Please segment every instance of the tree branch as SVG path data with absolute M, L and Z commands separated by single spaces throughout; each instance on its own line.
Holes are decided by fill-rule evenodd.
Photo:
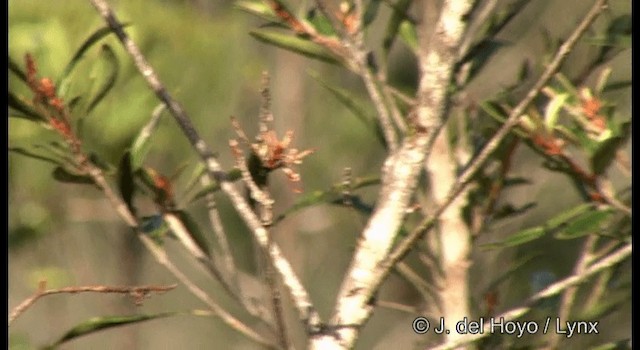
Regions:
M 57 289 L 51 289 L 45 290 L 46 286 L 46 280 L 39 284 L 38 290 L 34 295 L 25 300 L 13 309 L 9 316 L 9 325 L 30 307 L 39 299 L 45 296 L 57 294 L 74 294 L 91 292 L 95 293 L 118 294 L 127 294 L 134 297 L 136 305 L 141 304 L 143 299 L 152 293 L 156 293 L 161 294 L 177 287 L 176 284 L 165 286 L 106 286 L 102 285 L 94 286 L 88 286 L 68 287 Z
M 382 169 L 382 185 L 377 206 L 366 227 L 359 242 L 354 258 L 338 294 L 337 306 L 332 321 L 333 332 L 312 337 L 310 347 L 319 348 L 329 346 L 333 348 L 352 348 L 360 328 L 370 316 L 373 309 L 370 300 L 382 281 L 382 276 L 377 268 L 384 260 L 392 246 L 396 235 L 401 225 L 426 157 L 428 150 L 442 124 L 442 116 L 445 110 L 447 91 L 452 75 L 458 45 L 465 28 L 464 17 L 471 7 L 471 1 L 458 1 L 452 0 L 445 2 L 442 15 L 438 24 L 432 50 L 427 54 L 420 57 L 422 74 L 418 95 L 417 116 L 411 126 L 414 130 L 413 134 L 405 138 L 400 147 L 387 158 Z

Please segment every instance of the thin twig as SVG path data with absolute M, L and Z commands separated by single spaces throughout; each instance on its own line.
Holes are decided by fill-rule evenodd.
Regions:
M 147 83 L 161 101 L 166 104 L 179 126 L 206 166 L 208 176 L 219 184 L 247 225 L 262 249 L 267 250 L 278 271 L 282 276 L 297 309 L 301 320 L 305 322 L 307 327 L 314 329 L 320 327 L 320 318 L 311 301 L 307 292 L 300 282 L 288 261 L 283 256 L 277 245 L 268 246 L 268 235 L 260 220 L 251 209 L 249 205 L 244 198 L 231 183 L 225 181 L 225 173 L 206 143 L 198 134 L 187 114 L 182 107 L 166 90 L 153 69 L 149 64 L 137 46 L 124 31 L 122 24 L 116 17 L 105 0 L 90 0 L 93 5 L 116 35 L 132 58 L 137 68 Z
M 598 262 L 585 269 L 581 274 L 574 274 L 549 286 L 527 299 L 521 306 L 494 317 L 494 319 L 504 319 L 504 323 L 518 318 L 528 313 L 540 300 L 556 295 L 569 288 L 586 280 L 595 274 L 612 267 L 622 262 L 632 254 L 632 244 L 629 243 Z M 468 334 L 461 338 L 453 342 L 449 342 L 429 349 L 431 350 L 441 350 L 454 349 L 478 340 L 493 333 L 489 329 L 490 324 L 486 324 L 484 331 L 473 334 Z
M 37 292 L 32 296 L 26 299 L 13 309 L 9 316 L 9 325 L 18 317 L 23 313 L 39 299 L 44 296 L 58 294 L 72 294 L 92 292 L 95 293 L 118 294 L 128 294 L 134 298 L 136 305 L 140 305 L 143 299 L 150 294 L 155 293 L 161 294 L 177 287 L 177 284 L 165 286 L 107 286 L 103 285 L 91 286 L 68 287 L 57 289 L 51 289 L 45 290 L 47 284 L 41 282 Z

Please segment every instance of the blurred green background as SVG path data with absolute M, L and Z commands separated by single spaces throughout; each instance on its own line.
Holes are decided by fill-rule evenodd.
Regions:
M 157 71 L 168 90 L 186 109 L 201 135 L 219 155 L 222 164 L 229 169 L 234 166 L 227 140 L 236 137 L 228 118 L 235 115 L 249 135 L 254 135 L 260 103 L 261 72 L 270 72 L 273 111 L 279 136 L 289 129 L 296 131 L 293 147 L 317 149 L 300 167 L 305 192 L 325 189 L 340 181 L 344 167 L 351 167 L 354 176 L 377 175 L 386 153 L 373 134 L 309 74 L 313 72 L 351 92 L 355 98 L 366 98 L 359 79 L 339 67 L 317 62 L 255 41 L 248 33 L 262 22 L 234 8 L 231 1 L 183 0 L 111 1 L 120 20 L 132 24 L 127 30 Z M 88 186 L 65 185 L 51 179 L 52 165 L 11 153 L 9 157 L 9 309 L 33 293 L 41 279 L 51 288 L 76 285 L 173 284 L 174 278 L 150 258 L 99 192 Z M 366 217 L 349 210 L 322 204 L 293 214 L 274 229 L 275 238 L 308 288 L 322 316 L 328 319 L 344 272 Z M 88 1 L 73 0 L 56 2 L 24 0 L 9 2 L 9 57 L 21 64 L 27 51 L 36 59 L 40 76 L 58 77 L 77 48 L 95 30 L 105 25 Z M 111 295 L 65 295 L 46 297 L 25 313 L 10 327 L 10 349 L 30 349 L 51 343 L 76 324 L 92 316 L 190 310 L 204 306 L 180 285 L 175 291 L 148 299 L 138 308 L 126 297 Z M 492 96 L 502 87 L 514 82 L 522 60 L 529 57 L 533 61 L 545 53 L 540 33 L 543 28 L 556 38 L 564 38 L 591 3 L 580 1 L 537 1 L 532 1 L 501 35 L 508 43 L 468 88 L 469 98 L 479 101 Z M 158 103 L 113 36 L 103 40 L 114 48 L 121 65 L 114 91 L 85 119 L 84 147 L 114 164 Z M 163 349 L 230 348 L 251 349 L 257 347 L 213 317 L 178 316 L 107 331 L 69 342 L 64 349 Z M 534 184 L 505 193 L 504 199 L 522 204 L 536 200 L 536 208 L 523 216 L 507 220 L 487 233 L 485 243 L 537 224 L 580 200 L 567 178 L 543 169 L 538 158 L 521 146 L 512 173 L 532 179 Z M 508 308 L 531 293 L 529 286 L 533 274 L 548 271 L 557 279 L 571 272 L 580 241 L 540 240 L 521 249 L 542 255 L 502 290 L 499 308 Z M 363 332 L 358 348 L 410 348 L 420 345 L 421 338 L 411 333 L 410 321 L 418 315 L 383 309 L 377 312 Z M 188 175 L 199 161 L 169 115 L 164 115 L 146 164 L 169 176 L 185 165 Z M 219 196 L 220 209 L 239 267 L 252 274 L 256 268 L 249 233 L 223 196 Z M 493 270 L 508 263 L 521 250 L 474 251 L 473 297 L 479 302 L 483 287 L 499 272 Z M 12 147 L 42 145 L 58 138 L 52 133 L 22 119 L 9 118 L 9 143 Z M 401 44 L 396 44 L 391 56 L 390 81 L 406 92 L 416 85 L 415 61 Z M 101 75 L 98 46 L 89 51 L 73 75 L 70 91 L 83 92 Z M 166 242 L 171 255 L 206 290 L 219 296 L 215 285 L 173 241 Z M 378 297 L 411 305 L 419 301 L 418 293 L 393 274 Z M 281 171 L 271 176 L 277 214 L 299 199 Z M 601 321 L 606 340 L 630 336 L 630 310 Z M 630 49 L 612 61 L 612 82 L 630 79 Z M 616 104 L 619 118 L 630 118 L 630 88 L 607 97 Z M 286 318 L 298 348 L 304 348 L 304 332 L 290 308 Z M 582 44 L 564 71 L 569 75 L 592 49 Z M 205 230 L 209 229 L 204 205 L 200 202 L 188 208 Z M 374 24 L 369 41 L 376 44 L 388 16 L 388 8 Z M 611 14 L 630 13 L 630 1 L 611 1 Z M 19 80 L 10 75 L 9 89 L 29 97 L 28 91 Z M 631 180 L 613 171 L 614 183 L 623 187 Z M 363 198 L 373 204 L 377 188 L 362 191 Z M 181 175 L 175 184 L 179 197 L 186 178 Z M 589 339 L 574 339 L 576 347 Z

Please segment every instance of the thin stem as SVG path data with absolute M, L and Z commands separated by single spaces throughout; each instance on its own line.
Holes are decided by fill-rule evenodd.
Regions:
M 103 285 L 93 286 L 88 286 L 68 287 L 57 289 L 51 289 L 45 290 L 47 284 L 42 282 L 36 293 L 32 296 L 26 299 L 13 309 L 9 316 L 9 325 L 30 307 L 38 300 L 45 296 L 57 294 L 74 294 L 91 292 L 95 293 L 116 294 L 127 294 L 135 298 L 136 304 L 141 304 L 143 299 L 150 294 L 155 293 L 161 294 L 176 288 L 177 284 L 165 286 L 115 286 L 107 286 Z

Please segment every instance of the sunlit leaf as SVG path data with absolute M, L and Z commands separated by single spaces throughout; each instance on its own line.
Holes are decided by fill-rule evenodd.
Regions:
M 320 46 L 307 40 L 293 35 L 264 30 L 255 30 L 250 32 L 251 35 L 258 40 L 284 49 L 290 51 L 298 53 L 311 58 L 334 64 L 338 64 L 340 62 L 326 50 Z
M 553 97 L 546 107 L 544 119 L 545 125 L 548 131 L 552 131 L 556 125 L 563 107 L 570 96 L 569 94 L 564 93 L 562 94 L 558 94 Z
M 412 22 L 407 20 L 403 20 L 400 25 L 399 30 L 400 37 L 405 44 L 414 52 L 418 52 L 419 48 L 416 26 Z
M 611 67 L 607 67 L 602 70 L 598 76 L 598 77 L 594 90 L 594 94 L 597 96 L 601 95 L 605 87 L 608 80 L 611 75 L 612 69 Z
M 131 167 L 134 172 L 141 168 L 151 145 L 150 140 L 153 133 L 157 130 L 162 113 L 166 108 L 164 104 L 160 104 L 153 111 L 150 119 L 140 131 L 133 142 L 130 150 L 131 154 Z
M 264 1 L 235 1 L 234 6 L 235 8 L 263 19 L 271 23 L 278 23 L 282 21 L 274 12 L 271 7 L 267 5 Z

